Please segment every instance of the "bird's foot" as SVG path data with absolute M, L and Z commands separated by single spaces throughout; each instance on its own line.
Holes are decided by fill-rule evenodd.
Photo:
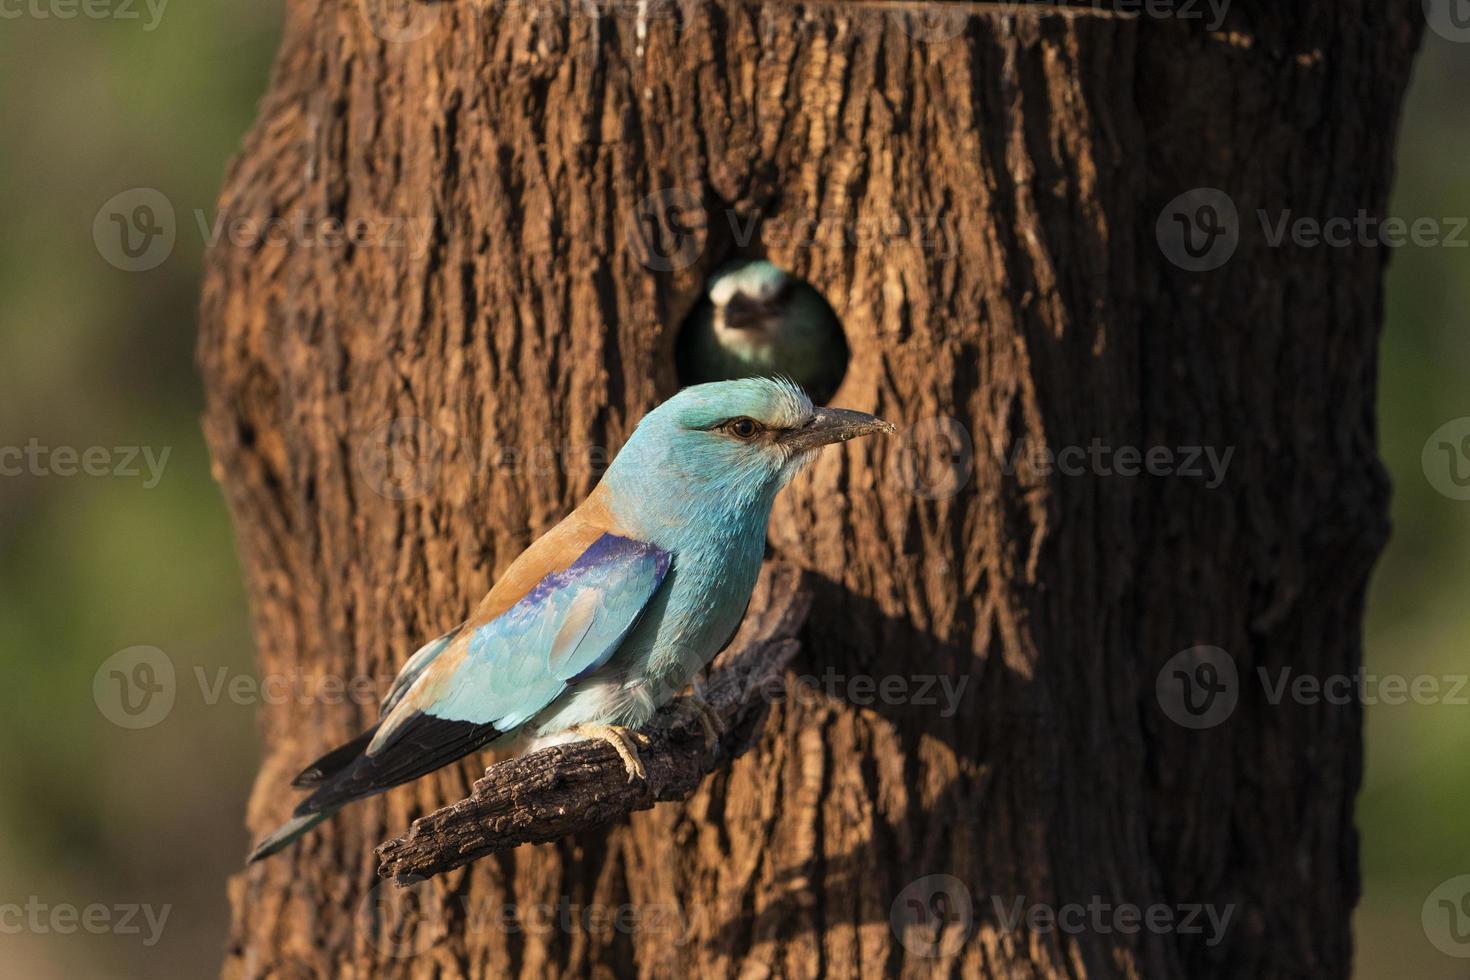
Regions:
M 725 725 L 718 714 L 697 691 L 693 695 L 679 700 L 676 704 L 676 709 L 687 718 L 692 714 L 697 717 L 703 730 L 706 750 L 712 751 L 725 731 Z
M 614 725 L 583 724 L 572 727 L 570 731 L 585 738 L 603 741 L 612 746 L 623 761 L 630 783 L 635 777 L 647 781 L 646 771 L 637 750 L 637 743 L 648 745 L 649 738 L 624 726 Z

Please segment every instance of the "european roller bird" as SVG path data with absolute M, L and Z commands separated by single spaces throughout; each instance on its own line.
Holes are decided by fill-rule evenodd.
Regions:
M 704 297 L 692 313 L 678 340 L 678 367 L 683 380 L 699 383 L 755 376 L 786 376 L 819 398 L 829 397 L 837 388 L 848 362 L 848 349 L 839 323 L 830 307 L 817 290 L 766 260 L 741 260 L 724 266 L 710 279 Z
M 415 779 L 485 747 L 528 750 L 584 737 L 608 741 L 622 758 L 630 780 L 644 776 L 636 734 L 661 706 L 682 690 L 732 637 L 744 613 L 762 562 L 768 520 L 776 493 L 827 445 L 894 429 L 889 423 L 861 412 L 817 407 L 799 387 L 784 379 L 748 378 L 686 388 L 644 416 L 588 498 L 514 560 L 466 621 L 423 646 L 404 665 L 386 694 L 375 726 L 309 765 L 292 784 L 311 791 L 288 821 L 255 847 L 250 862 L 275 853 L 347 804 Z

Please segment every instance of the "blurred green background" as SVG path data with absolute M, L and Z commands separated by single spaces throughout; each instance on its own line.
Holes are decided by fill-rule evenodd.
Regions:
M 197 423 L 201 394 L 192 361 L 202 241 L 195 215 L 210 219 L 222 174 L 263 93 L 278 31 L 278 5 L 197 0 L 168 6 L 155 26 L 145 6 L 137 20 L 7 18 L 0 28 L 0 130 L 9 145 L 0 162 L 0 446 L 171 446 L 163 480 L 149 490 L 146 478 L 0 478 L 0 761 L 0 902 L 172 906 L 160 940 L 148 946 L 149 925 L 136 934 L 0 934 L 0 971 L 20 978 L 212 976 L 218 965 L 229 914 L 222 885 L 248 847 L 242 816 L 257 751 L 253 704 L 203 704 L 192 669 L 249 676 L 253 668 L 244 601 L 224 505 L 213 483 Z M 1465 672 L 1470 619 L 1470 502 L 1454 502 L 1432 489 L 1421 468 L 1421 447 L 1437 426 L 1470 413 L 1470 249 L 1400 248 L 1391 261 L 1380 398 L 1382 453 L 1394 477 L 1394 536 L 1371 590 L 1368 670 L 1443 675 Z M 1436 883 L 1469 869 L 1470 711 L 1463 706 L 1380 706 L 1368 710 L 1368 769 L 1360 804 L 1365 894 L 1357 919 L 1360 977 L 1466 977 L 1470 965 L 1436 951 L 1421 928 L 1421 906 Z M 1470 48 L 1427 34 L 1404 121 L 1394 215 L 1470 215 L 1470 127 L 1466 127 Z M 93 704 L 93 674 L 109 654 L 140 643 L 162 648 L 180 668 L 180 696 L 166 722 L 135 732 L 112 725 Z M 177 214 L 178 240 L 170 258 L 151 273 L 124 273 L 102 260 L 92 238 L 93 217 L 113 194 L 139 186 L 163 190 Z

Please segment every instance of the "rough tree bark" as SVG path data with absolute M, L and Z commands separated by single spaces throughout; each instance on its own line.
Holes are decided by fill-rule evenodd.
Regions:
M 816 600 L 793 674 L 818 678 L 774 708 L 760 744 L 683 804 L 665 804 L 609 830 L 495 856 L 410 889 L 412 909 L 376 879 L 374 849 L 421 815 L 468 794 L 479 759 L 349 809 L 301 845 L 234 878 L 226 976 L 1151 976 L 1346 976 L 1358 879 L 1352 805 L 1362 766 L 1358 709 L 1268 702 L 1256 670 L 1332 675 L 1359 665 L 1363 587 L 1386 532 L 1386 480 L 1376 454 L 1373 408 L 1383 249 L 1271 247 L 1256 216 L 1383 214 L 1398 110 L 1419 31 L 1417 2 L 1235 2 L 1218 31 L 1197 20 L 967 7 L 950 19 L 872 6 L 723 0 L 548 12 L 545 6 L 290 0 L 272 83 L 219 202 L 230 218 L 328 228 L 328 240 L 218 246 L 208 258 L 199 353 L 209 395 L 204 424 L 237 531 L 264 674 L 387 678 L 418 643 L 459 621 L 514 555 L 595 485 L 601 448 L 615 449 L 642 413 L 675 390 L 673 335 L 703 276 L 736 248 L 766 254 L 816 283 L 844 319 L 853 360 L 836 402 L 919 428 L 908 439 L 834 449 L 777 504 L 772 553 L 809 571 Z M 289 811 L 294 769 L 370 721 L 373 705 L 300 700 L 263 710 L 264 758 L 247 821 L 258 835 Z M 1026 449 L 1091 445 L 1234 448 L 1225 479 L 1066 473 L 1026 465 Z M 1155 241 L 1156 219 L 1175 196 L 1199 186 L 1223 190 L 1239 209 L 1239 247 L 1217 270 L 1181 269 Z M 1207 643 L 1229 652 L 1240 676 L 1234 713 L 1201 731 L 1171 721 L 1155 683 L 1176 652 Z M 1015 902 L 1231 907 L 1225 934 L 1008 923 Z M 966 681 L 952 715 L 921 689 L 923 675 Z M 330 240 L 330 220 L 398 223 L 355 231 L 351 245 Z M 973 465 L 934 454 L 958 435 L 974 441 Z

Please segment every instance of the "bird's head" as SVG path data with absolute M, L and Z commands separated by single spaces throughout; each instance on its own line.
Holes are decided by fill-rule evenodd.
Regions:
M 640 422 L 626 446 L 610 466 L 606 477 L 615 493 L 664 498 L 654 503 L 688 513 L 691 507 L 768 505 L 776 493 L 825 446 L 874 433 L 895 431 L 891 424 L 863 412 L 814 406 L 803 390 L 785 379 L 754 377 L 704 384 L 686 388 L 650 412 Z
M 714 331 L 727 343 L 754 342 L 763 334 L 770 334 L 779 330 L 784 316 L 792 301 L 797 282 L 770 261 L 756 260 L 730 266 L 715 275 L 709 284 L 708 297 L 713 308 Z

